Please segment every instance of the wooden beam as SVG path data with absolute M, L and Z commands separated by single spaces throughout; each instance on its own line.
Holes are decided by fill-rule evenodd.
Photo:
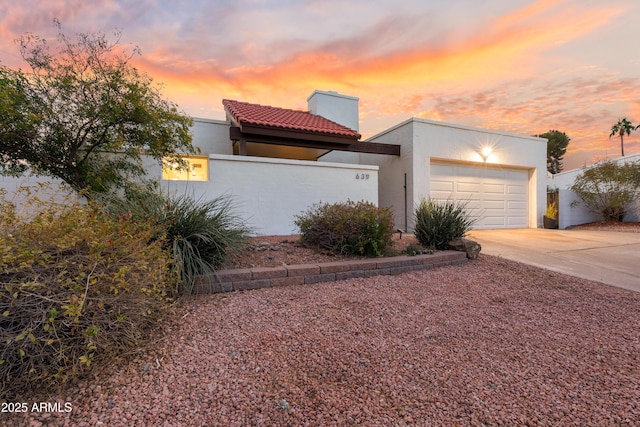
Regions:
M 378 154 L 400 156 L 400 145 L 392 144 L 388 144 L 368 142 L 359 142 L 352 144 L 345 148 L 344 151 L 361 152 L 361 153 Z
M 375 154 L 391 155 L 400 156 L 400 145 L 375 143 L 371 142 L 364 142 L 353 140 L 348 144 L 342 142 L 336 142 L 324 140 L 310 139 L 306 139 L 307 134 L 301 133 L 296 133 L 296 137 L 292 139 L 292 133 L 288 133 L 288 137 L 257 134 L 249 134 L 242 132 L 240 128 L 232 126 L 230 129 L 230 139 L 233 141 L 242 141 L 242 140 L 259 143 L 320 149 L 325 150 L 331 150 L 357 152 Z

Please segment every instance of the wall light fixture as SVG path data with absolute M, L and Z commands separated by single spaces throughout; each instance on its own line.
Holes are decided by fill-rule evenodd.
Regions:
M 491 154 L 493 150 L 492 147 L 488 146 L 485 146 L 481 148 L 480 153 L 481 156 L 485 162 L 486 162 L 488 158 Z

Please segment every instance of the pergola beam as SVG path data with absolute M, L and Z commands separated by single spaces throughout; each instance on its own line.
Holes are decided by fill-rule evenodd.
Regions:
M 346 151 L 373 154 L 393 155 L 400 156 L 400 145 L 375 143 L 371 142 L 363 142 L 350 138 L 314 134 L 302 132 L 281 131 L 272 129 L 268 132 L 252 133 L 248 133 L 244 131 L 239 127 L 233 125 L 230 129 L 230 139 L 233 141 L 240 141 L 251 142 L 267 144 L 290 146 L 328 150 Z

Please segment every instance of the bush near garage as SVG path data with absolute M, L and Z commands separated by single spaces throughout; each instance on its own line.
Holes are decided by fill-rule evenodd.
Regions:
M 415 211 L 415 228 L 414 232 L 415 236 L 424 247 L 440 250 L 445 250 L 449 249 L 449 242 L 456 238 L 460 238 L 464 237 L 476 221 L 467 214 L 467 203 L 463 201 L 453 200 L 440 201 L 430 198 L 421 200 Z
M 169 253 L 163 247 L 162 230 L 148 223 L 133 221 L 131 215 L 123 212 L 114 220 L 93 204 L 69 200 L 60 203 L 40 201 L 37 195 L 30 195 L 22 216 L 11 201 L 0 195 L 0 373 L 0 400 L 10 401 L 19 395 L 80 378 L 154 337 L 154 325 L 168 306 L 167 291 L 175 286 Z
M 299 228 L 301 233 L 300 240 L 305 245 L 322 249 L 335 254 L 343 255 L 348 254 L 372 257 L 383 256 L 389 251 L 392 245 L 393 225 L 393 211 L 389 208 L 380 208 L 371 203 L 362 201 L 358 202 L 349 201 L 342 203 L 326 204 L 316 204 L 312 206 L 305 212 L 296 216 L 295 223 Z

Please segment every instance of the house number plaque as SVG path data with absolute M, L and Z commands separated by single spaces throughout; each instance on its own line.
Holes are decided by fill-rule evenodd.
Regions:
M 356 180 L 368 180 L 369 178 L 369 174 L 356 174 Z

